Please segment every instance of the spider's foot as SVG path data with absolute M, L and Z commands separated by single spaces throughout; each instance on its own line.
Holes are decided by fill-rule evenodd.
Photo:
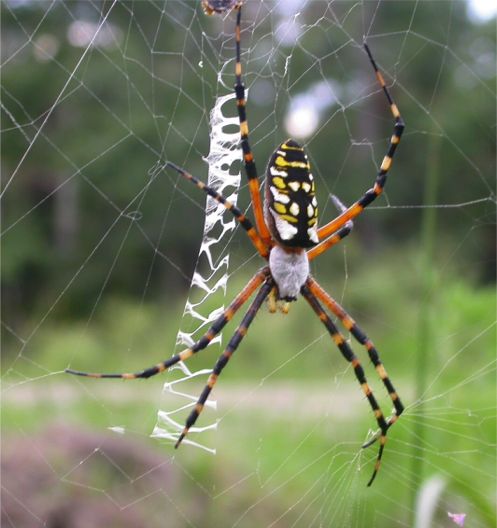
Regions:
M 67 368 L 64 372 L 72 375 L 91 378 L 97 379 L 101 379 L 105 378 L 110 379 L 124 379 L 122 380 L 136 379 L 140 377 L 146 377 L 140 373 L 118 373 L 114 374 L 108 373 L 94 373 L 90 372 L 78 371 L 71 369 Z
M 364 449 L 365 449 L 369 447 L 375 443 L 382 434 L 382 433 L 381 429 L 373 433 L 372 437 L 369 440 L 362 444 L 361 448 Z
M 394 414 L 386 420 L 386 422 L 387 426 L 385 430 L 380 429 L 373 433 L 372 437 L 360 447 L 364 449 L 369 447 L 372 445 L 383 435 L 386 437 L 386 434 L 388 430 L 398 419 L 398 415 Z
M 185 427 L 179 437 L 174 447 L 175 447 L 176 450 L 180 445 L 183 440 L 187 434 L 188 432 L 188 428 Z
M 75 370 L 67 368 L 64 371 L 65 373 L 78 376 L 94 378 L 100 378 L 103 376 L 99 373 L 93 373 Z
M 370 487 L 374 481 L 379 471 L 384 450 L 387 439 L 387 433 L 390 427 L 398 420 L 400 413 L 398 415 L 395 411 L 391 416 L 384 421 L 384 425 L 381 426 L 380 430 L 374 433 L 372 438 L 368 441 L 362 445 L 362 448 L 366 448 L 370 446 L 378 440 L 379 440 L 379 449 L 376 460 L 373 473 L 370 479 L 367 484 L 368 487 Z M 403 410 L 403 407 L 400 408 Z
M 382 434 L 380 438 L 380 448 L 377 457 L 372 476 L 371 477 L 367 484 L 367 487 L 370 487 L 374 481 L 379 471 L 381 465 L 381 461 L 383 452 L 387 439 L 386 435 Z

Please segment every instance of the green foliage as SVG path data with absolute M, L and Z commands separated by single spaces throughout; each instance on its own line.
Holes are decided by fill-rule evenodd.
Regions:
M 167 292 L 185 292 L 198 246 L 203 218 L 203 195 L 177 181 L 175 175 L 162 174 L 150 186 L 150 170 L 159 158 L 169 158 L 204 179 L 207 167 L 202 160 L 208 149 L 208 113 L 219 90 L 216 80 L 222 61 L 233 54 L 214 19 L 194 17 L 186 32 L 184 26 L 192 15 L 190 3 L 183 3 L 172 18 L 164 17 L 157 28 L 158 7 L 154 2 L 118 3 L 110 19 L 121 47 L 90 50 L 33 145 L 29 143 L 38 129 L 30 124 L 44 118 L 83 53 L 66 41 L 68 28 L 79 16 L 91 20 L 95 13 L 86 2 L 72 2 L 70 10 L 57 3 L 44 22 L 41 37 L 54 39 L 59 49 L 53 59 L 41 59 L 41 40 L 14 53 L 1 72 L 6 108 L 2 158 L 4 181 L 17 169 L 3 203 L 3 265 L 4 300 L 13 319 L 33 315 L 46 300 L 73 280 L 70 296 L 64 296 L 57 316 L 70 317 L 90 313 L 95 298 L 104 290 L 111 295 L 142 295 L 145 277 L 149 277 L 148 297 L 157 300 Z M 428 134 L 441 134 L 440 202 L 446 204 L 491 198 L 495 164 L 494 96 L 495 73 L 481 61 L 496 48 L 492 25 L 472 26 L 466 18 L 464 4 L 424 3 L 412 21 L 413 2 L 384 2 L 374 11 L 375 33 L 386 36 L 371 41 L 382 68 L 396 77 L 392 90 L 408 125 L 387 189 L 391 205 L 415 205 L 422 202 Z M 391 128 L 381 95 L 371 97 L 374 81 L 360 46 L 347 45 L 349 33 L 360 43 L 364 16 L 372 7 L 349 11 L 345 3 L 334 6 L 346 32 L 332 23 L 311 24 L 288 59 L 283 45 L 269 62 L 266 57 L 269 18 L 259 25 L 250 25 L 242 47 L 253 51 L 245 57 L 246 84 L 255 94 L 274 89 L 272 102 L 254 96 L 249 102 L 249 116 L 260 172 L 275 145 L 282 140 L 284 116 L 293 97 L 325 78 L 341 92 L 342 111 L 329 115 L 330 123 L 308 141 L 324 218 L 332 214 L 327 194 L 332 190 L 349 204 L 372 180 Z M 444 212 L 440 219 L 440 231 L 453 247 L 471 228 L 471 250 L 458 254 L 461 267 L 467 263 L 478 280 L 494 279 L 494 208 L 491 202 Z M 418 232 L 416 210 L 388 210 L 370 214 L 356 233 L 374 255 L 386 245 L 397 247 L 399 238 L 411 242 Z M 47 4 L 34 2 L 18 9 L 2 2 L 2 28 L 12 44 L 24 41 L 24 30 L 34 29 Z M 56 211 L 65 206 L 75 218 L 69 246 L 60 243 L 61 221 Z M 301 15 L 300 23 L 322 16 L 323 5 L 316 3 Z M 347 101 L 348 86 L 364 84 L 364 100 Z M 444 27 L 450 27 L 450 48 L 436 44 Z M 165 256 L 164 266 L 150 265 L 155 250 Z M 74 186 L 74 200 L 65 200 L 63 189 Z M 16 302 L 19 288 L 23 290 L 23 302 Z M 117 259 L 109 281 L 108 266 Z M 16 169 L 27 147 L 30 153 Z M 365 136 L 371 145 L 356 144 Z M 246 192 L 241 193 L 241 203 L 247 203 Z M 408 25 L 413 30 L 404 36 L 403 31 Z M 198 39 L 202 31 L 208 45 Z

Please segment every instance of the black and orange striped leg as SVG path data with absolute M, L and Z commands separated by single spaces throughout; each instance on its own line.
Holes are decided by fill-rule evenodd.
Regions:
M 92 373 L 67 369 L 64 371 L 67 373 L 80 376 L 94 378 L 104 378 L 123 379 L 128 380 L 132 379 L 147 378 L 168 370 L 172 366 L 181 361 L 185 361 L 201 350 L 205 349 L 216 335 L 222 330 L 240 308 L 251 296 L 260 285 L 270 276 L 269 272 L 269 268 L 265 267 L 257 273 L 254 276 L 209 329 L 195 344 L 179 353 L 153 366 L 138 372 L 132 373 Z
M 385 387 L 392 401 L 395 411 L 393 415 L 386 420 L 388 426 L 392 426 L 405 409 L 392 383 L 389 378 L 385 368 L 373 343 L 361 329 L 357 325 L 355 321 L 343 308 L 340 304 L 336 301 L 313 279 L 309 278 L 307 282 L 309 289 L 332 313 L 338 317 L 344 326 L 360 344 L 366 348 L 368 355 Z M 367 447 L 373 443 L 378 438 L 374 438 L 362 447 Z
M 235 218 L 241 225 L 246 232 L 255 247 L 263 258 L 267 259 L 269 254 L 268 246 L 264 243 L 249 219 L 243 214 L 241 210 L 219 193 L 177 165 L 171 162 L 165 162 L 164 166 L 172 168 L 185 178 L 193 183 L 200 189 L 224 206 Z
M 344 226 L 331 236 L 325 239 L 307 252 L 308 259 L 312 260 L 326 251 L 333 246 L 337 244 L 347 236 L 349 235 L 353 228 L 353 221 L 349 219 Z M 348 208 L 341 202 L 337 196 L 332 194 L 331 199 L 340 213 L 342 213 Z
M 390 169 L 396 149 L 400 141 L 405 125 L 397 106 L 393 100 L 382 75 L 378 68 L 376 63 L 367 44 L 363 44 L 375 72 L 378 81 L 389 103 L 390 109 L 395 121 L 393 134 L 392 134 L 387 152 L 383 159 L 373 187 L 367 191 L 360 199 L 342 213 L 336 218 L 318 230 L 318 238 L 322 240 L 338 230 L 348 221 L 356 217 L 371 203 L 382 193 L 387 179 L 387 174 Z
M 308 259 L 311 261 L 326 251 L 333 246 L 337 244 L 347 236 L 349 235 L 353 228 L 349 224 L 350 220 L 345 226 L 341 228 L 335 233 L 331 236 L 327 238 L 322 242 L 317 245 L 307 252 Z
M 264 219 L 263 209 L 258 176 L 254 158 L 249 142 L 249 131 L 246 113 L 245 87 L 242 81 L 241 48 L 240 40 L 241 38 L 241 5 L 237 7 L 237 16 L 235 32 L 236 46 L 236 62 L 235 67 L 236 83 L 234 87 L 237 101 L 237 107 L 240 125 L 241 144 L 245 169 L 248 180 L 249 190 L 253 207 L 256 226 L 259 233 L 265 244 L 271 246 L 271 237 L 267 226 Z
M 353 366 L 355 375 L 372 409 L 376 420 L 381 432 L 379 439 L 380 445 L 373 474 L 368 483 L 369 487 L 374 480 L 380 467 L 382 457 L 387 437 L 387 433 L 389 426 L 366 378 L 363 367 L 351 348 L 337 328 L 331 319 L 324 310 L 316 297 L 311 291 L 309 286 L 310 278 L 301 289 L 301 293 L 321 320 L 328 331 L 331 337 L 341 352 L 344 358 Z
M 266 298 L 274 285 L 273 280 L 269 278 L 260 289 L 254 300 L 247 311 L 241 322 L 228 344 L 226 348 L 217 361 L 207 382 L 195 406 L 188 417 L 184 428 L 175 445 L 176 449 L 178 447 L 190 429 L 195 423 L 203 409 L 206 401 L 216 383 L 219 376 L 247 332 L 249 327 Z

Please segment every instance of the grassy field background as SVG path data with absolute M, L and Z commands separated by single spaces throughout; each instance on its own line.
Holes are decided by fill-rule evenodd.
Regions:
M 90 497 L 97 511 L 110 509 L 118 517 L 146 516 L 147 526 L 161 526 L 162 515 L 167 511 L 169 526 L 255 526 L 318 526 L 411 525 L 415 515 L 413 498 L 424 484 L 439 477 L 445 482 L 433 526 L 450 526 L 446 511 L 467 511 L 472 526 L 491 526 L 495 519 L 493 496 L 495 488 L 495 293 L 493 288 L 475 288 L 468 282 L 447 274 L 432 293 L 428 361 L 423 374 L 425 391 L 418 400 L 415 360 L 418 352 L 420 310 L 428 306 L 416 294 L 416 274 L 405 267 L 392 279 L 386 263 L 374 262 L 368 270 L 354 271 L 352 279 L 325 285 L 335 292 L 346 286 L 347 306 L 376 343 L 390 375 L 408 410 L 391 430 L 381 470 L 373 487 L 366 488 L 376 454 L 376 445 L 363 452 L 360 447 L 375 422 L 350 369 L 332 345 L 327 333 L 302 300 L 292 306 L 289 315 L 261 313 L 217 385 L 219 430 L 204 434 L 205 443 L 217 448 L 216 457 L 183 445 L 179 452 L 146 437 L 154 427 L 163 379 L 132 382 L 85 380 L 69 377 L 61 372 L 67 365 L 67 351 L 71 351 L 71 367 L 107 371 L 139 369 L 169 355 L 182 306 L 137 305 L 113 299 L 92 324 L 45 325 L 36 335 L 37 363 L 22 366 L 23 380 L 15 368 L 6 379 L 12 386 L 5 393 L 2 423 L 6 455 L 23 449 L 26 456 L 49 467 L 57 500 L 73 503 L 81 494 Z M 391 407 L 361 347 L 353 346 L 367 367 L 367 373 L 387 413 Z M 208 350 L 192 360 L 211 367 L 219 351 Z M 109 426 L 124 426 L 129 434 L 104 433 Z M 191 386 L 192 395 L 200 392 L 201 382 Z M 147 516 L 150 509 L 159 512 L 156 519 Z M 48 491 L 42 487 L 33 494 L 44 496 Z M 236 279 L 229 288 L 235 292 L 240 285 Z M 167 467 L 167 477 L 158 475 Z

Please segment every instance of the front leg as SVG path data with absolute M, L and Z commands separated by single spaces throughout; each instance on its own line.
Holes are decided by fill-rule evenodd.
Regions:
M 241 143 L 243 154 L 243 159 L 245 170 L 248 180 L 249 188 L 255 219 L 257 230 L 266 246 L 271 246 L 271 237 L 267 226 L 264 217 L 258 176 L 254 158 L 249 142 L 249 130 L 246 113 L 245 87 L 242 80 L 241 49 L 241 3 L 237 8 L 237 14 L 235 34 L 236 40 L 236 56 L 235 71 L 236 79 L 235 90 L 240 127 Z
M 318 237 L 321 241 L 342 227 L 350 220 L 356 217 L 371 203 L 382 193 L 387 178 L 387 174 L 391 166 L 394 154 L 399 143 L 405 127 L 405 124 L 395 103 L 392 98 L 381 73 L 378 68 L 376 63 L 367 44 L 363 44 L 375 72 L 378 81 L 389 103 L 390 109 L 395 121 L 393 134 L 391 137 L 388 149 L 377 174 L 373 188 L 369 189 L 361 198 L 336 218 L 318 230 Z

